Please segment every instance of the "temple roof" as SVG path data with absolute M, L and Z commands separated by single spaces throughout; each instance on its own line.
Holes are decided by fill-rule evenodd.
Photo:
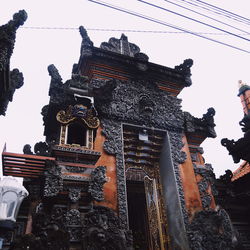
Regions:
M 250 164 L 247 162 L 243 162 L 238 169 L 233 172 L 233 176 L 231 180 L 231 181 L 235 181 L 243 177 L 244 176 L 248 175 L 250 172 Z
M 79 28 L 82 39 L 80 58 L 78 64 L 74 65 L 73 72 L 75 74 L 79 74 L 93 78 L 111 79 L 115 78 L 121 80 L 142 80 L 149 79 L 157 83 L 158 87 L 172 95 L 177 96 L 184 87 L 188 87 L 192 84 L 191 77 L 191 68 L 193 64 L 193 59 L 186 59 L 180 64 L 172 68 L 149 62 L 149 58 L 146 54 L 141 52 L 138 45 L 129 42 L 127 37 L 123 34 L 122 34 L 120 39 L 112 37 L 106 42 L 101 43 L 100 48 L 94 46 L 85 29 L 82 26 Z

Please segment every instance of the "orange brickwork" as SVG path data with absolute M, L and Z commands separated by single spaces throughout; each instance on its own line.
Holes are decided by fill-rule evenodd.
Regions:
M 100 205 L 106 206 L 113 209 L 117 212 L 117 188 L 116 165 L 116 161 L 115 156 L 111 155 L 109 155 L 105 152 L 103 148 L 103 144 L 105 140 L 105 138 L 101 133 L 102 129 L 99 127 L 97 131 L 96 140 L 95 139 L 94 149 L 101 152 L 101 156 L 97 162 L 96 165 L 97 166 L 103 165 L 107 167 L 106 172 L 107 170 L 106 175 L 108 180 L 103 187 L 104 189 L 104 201 L 97 203 Z
M 198 211 L 202 210 L 202 205 L 200 195 L 197 184 L 197 179 L 196 181 L 193 165 L 190 154 L 186 137 L 184 134 L 183 139 L 184 146 L 182 150 L 186 153 L 187 157 L 186 161 L 182 164 L 179 165 L 181 175 L 184 193 L 184 196 L 187 210 L 189 214 L 190 215 L 191 215 Z

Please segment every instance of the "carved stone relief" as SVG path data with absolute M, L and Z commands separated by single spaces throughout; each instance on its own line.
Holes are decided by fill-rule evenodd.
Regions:
M 80 214 L 79 210 L 75 209 L 72 209 L 68 211 L 65 215 L 65 224 L 68 226 L 77 225 L 81 225 Z
M 122 145 L 122 124 L 119 122 L 113 120 L 103 119 L 101 120 L 102 128 L 103 128 L 102 132 L 106 139 L 103 146 L 105 151 L 110 154 L 116 155 L 116 163 L 117 183 L 118 201 L 119 207 L 118 207 L 120 223 L 122 228 L 126 229 L 128 228 L 127 207 L 126 181 L 124 165 L 123 158 Z
M 84 56 L 91 56 L 92 54 L 93 43 L 90 39 L 87 33 L 86 28 L 85 30 L 83 26 L 80 26 L 79 29 L 80 34 L 82 38 L 81 49 L 81 55 Z
M 215 175 L 214 175 L 212 167 L 210 164 L 206 164 L 205 166 L 201 165 L 201 166 L 194 164 L 194 170 L 196 175 L 198 174 L 203 177 L 201 178 L 203 179 L 198 182 L 198 186 L 201 198 L 202 204 L 204 209 L 209 209 L 212 201 L 212 196 L 208 192 L 209 185 L 211 188 L 213 196 L 217 194 L 214 183 L 215 179 Z
M 57 195 L 63 188 L 63 181 L 61 173 L 61 168 L 58 166 L 57 165 L 55 161 L 50 160 L 46 160 L 46 170 L 44 174 L 45 176 L 44 195 L 44 197 L 52 197 Z
M 108 42 L 103 42 L 100 47 L 102 49 L 125 55 L 134 57 L 136 54 L 140 52 L 140 48 L 136 45 L 132 43 L 128 42 L 128 38 L 123 34 L 122 34 L 120 39 L 114 38 L 115 37 L 110 38 Z
M 84 215 L 82 234 L 83 232 L 83 250 L 97 250 L 101 249 L 106 250 L 132 250 L 132 240 L 130 231 L 123 230 L 120 226 L 119 219 L 112 210 L 106 207 L 99 206 L 95 206 L 92 211 Z
M 93 105 L 91 108 L 87 108 L 87 107 L 81 104 L 77 104 L 73 106 L 71 105 L 69 105 L 66 111 L 62 110 L 58 112 L 56 116 L 57 120 L 58 121 L 63 124 L 67 124 L 77 119 L 79 119 L 84 122 L 87 127 L 92 129 L 96 128 L 100 125 L 100 121 L 99 120 L 96 116 L 97 114 L 95 109 Z
M 9 102 L 13 100 L 13 96 L 16 89 L 20 88 L 23 84 L 23 75 L 18 69 L 14 69 L 10 72 L 10 59 L 14 49 L 16 34 L 17 29 L 22 25 L 23 25 L 27 18 L 27 14 L 24 10 L 20 10 L 20 11 L 14 14 L 12 19 L 7 24 L 0 26 L 0 115 L 5 115 L 6 110 Z
M 183 63 L 177 66 L 175 66 L 175 69 L 181 72 L 185 77 L 185 81 L 187 85 L 188 86 L 192 85 L 191 74 L 190 68 L 191 68 L 193 64 L 193 60 L 191 59 L 185 59 Z
M 97 92 L 100 87 L 105 93 L 105 85 L 109 88 L 110 84 L 115 85 L 115 87 L 111 93 L 106 93 L 110 95 L 110 101 L 103 102 L 99 95 L 95 95 L 95 102 L 98 113 L 100 117 L 110 118 L 114 120 L 124 121 L 128 123 L 130 122 L 135 124 L 158 128 L 181 131 L 183 129 L 184 121 L 184 117 L 180 107 L 181 100 L 175 97 L 169 95 L 165 92 L 160 90 L 155 83 L 143 81 L 124 81 L 116 80 L 108 81 L 105 83 L 101 80 L 94 79 L 93 82 L 94 93 Z
M 116 80 L 106 82 L 108 89 L 112 82 L 113 91 L 108 93 L 110 95 L 105 102 L 99 99 L 99 95 L 94 97 L 97 110 L 101 119 L 101 123 L 106 140 L 104 143 L 104 148 L 107 153 L 116 155 L 116 162 L 118 189 L 119 216 L 125 228 L 127 227 L 127 212 L 126 189 L 126 185 L 124 173 L 124 168 L 122 146 L 122 122 L 130 123 L 140 125 L 144 125 L 148 127 L 153 127 L 173 131 L 170 134 L 172 155 L 175 168 L 175 174 L 177 179 L 183 213 L 185 218 L 185 222 L 188 223 L 187 214 L 185 207 L 184 192 L 183 194 L 182 183 L 180 178 L 178 165 L 184 162 L 186 158 L 185 153 L 181 151 L 183 146 L 182 139 L 182 132 L 184 125 L 184 117 L 182 112 L 180 109 L 180 100 L 175 97 L 169 96 L 164 92 L 158 89 L 153 83 L 145 82 L 124 82 Z M 105 92 L 105 84 L 99 80 L 94 80 L 94 90 L 100 88 Z M 157 105 L 157 109 L 153 108 Z M 152 113 L 149 117 L 148 113 Z
M 70 187 L 69 190 L 69 199 L 74 203 L 78 201 L 81 197 L 81 188 L 75 187 Z
M 217 210 L 204 210 L 196 213 L 188 229 L 188 234 L 190 242 L 190 246 L 192 250 L 216 250 L 214 249 L 223 250 L 233 250 L 233 228 L 229 217 L 227 213 L 224 209 L 219 209 Z
M 107 182 L 106 173 L 106 167 L 104 166 L 98 166 L 91 172 L 89 185 L 88 190 L 88 191 L 91 195 L 93 199 L 97 201 L 101 201 L 104 200 L 103 185 Z
M 65 213 L 63 209 L 54 207 L 50 212 L 44 210 L 44 206 L 40 203 L 36 210 L 32 216 L 32 233 L 23 235 L 15 240 L 12 245 L 10 249 L 15 250 L 25 249 L 38 250 L 69 250 L 69 235 L 66 229 L 64 215 Z

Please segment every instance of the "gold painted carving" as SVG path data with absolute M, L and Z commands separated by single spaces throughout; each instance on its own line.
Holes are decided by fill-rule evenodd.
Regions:
M 67 124 L 77 119 L 83 121 L 87 126 L 87 127 L 92 129 L 97 128 L 100 124 L 100 122 L 97 116 L 96 117 L 96 112 L 94 108 L 95 107 L 92 107 L 89 109 L 85 106 L 81 104 L 77 104 L 73 106 L 71 105 L 70 104 L 66 111 L 62 110 L 57 113 L 56 118 L 61 124 Z
M 151 246 L 153 250 L 164 250 L 164 239 L 162 230 L 161 219 L 160 210 L 158 202 L 158 197 L 157 188 L 155 180 L 156 179 L 152 179 L 147 176 L 145 176 L 144 180 L 146 196 L 147 207 L 149 224 L 150 226 L 149 231 L 150 229 L 150 234 Z

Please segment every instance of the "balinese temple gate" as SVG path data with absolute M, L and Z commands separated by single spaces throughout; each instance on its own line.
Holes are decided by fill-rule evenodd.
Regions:
M 116 250 L 133 249 L 149 249 L 153 250 L 164 249 L 200 249 L 231 249 L 233 233 L 229 218 L 224 210 L 216 207 L 213 196 L 214 188 L 213 184 L 214 176 L 211 165 L 205 163 L 202 156 L 203 150 L 199 145 L 208 137 L 215 137 L 214 108 L 209 108 L 202 118 L 196 118 L 187 112 L 181 111 L 181 100 L 176 97 L 183 88 L 192 85 L 190 68 L 194 62 L 189 58 L 173 69 L 149 62 L 147 54 L 141 53 L 137 45 L 130 43 L 124 34 L 120 39 L 113 38 L 101 44 L 100 48 L 94 47 L 84 28 L 80 27 L 82 42 L 79 62 L 73 66 L 72 78 L 64 83 L 54 64 L 47 67 L 51 78 L 49 93 L 50 99 L 49 104 L 43 107 L 42 112 L 45 130 L 46 142 L 36 143 L 33 153 L 29 145 L 25 145 L 23 154 L 3 153 L 3 162 L 4 174 L 24 177 L 24 184 L 30 194 L 22 205 L 17 222 L 18 228 L 13 234 L 14 240 L 13 250 L 21 246 L 29 246 L 29 249 L 112 249 Z

